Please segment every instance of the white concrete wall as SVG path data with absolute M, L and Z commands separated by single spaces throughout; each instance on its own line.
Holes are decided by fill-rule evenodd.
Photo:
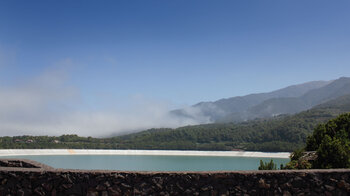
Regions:
M 34 155 L 153 155 L 176 156 L 219 156 L 242 157 L 250 157 L 273 158 L 289 158 L 290 154 L 289 152 L 261 152 L 239 151 L 192 151 L 170 150 L 104 150 L 82 149 L 0 149 L 0 156 L 11 156 Z

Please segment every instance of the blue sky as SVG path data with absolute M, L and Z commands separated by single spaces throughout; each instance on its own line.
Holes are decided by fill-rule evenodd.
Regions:
M 263 1 L 223 0 L 219 1 L 205 0 L 187 0 L 165 1 L 161 0 L 105 1 L 69 1 L 28 1 L 6 0 L 0 2 L 0 86 L 4 93 L 13 92 L 18 93 L 30 89 L 48 89 L 55 92 L 72 92 L 58 101 L 51 96 L 42 110 L 67 108 L 76 112 L 95 111 L 105 114 L 105 110 L 129 110 L 145 103 L 149 105 L 161 103 L 168 109 L 191 105 L 201 101 L 212 101 L 222 98 L 269 91 L 295 84 L 316 80 L 329 80 L 350 75 L 350 11 L 350 1 L 298 0 L 269 0 Z M 43 95 L 50 93 L 43 90 Z

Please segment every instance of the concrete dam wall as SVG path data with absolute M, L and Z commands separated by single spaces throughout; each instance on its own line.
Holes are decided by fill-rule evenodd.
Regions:
M 350 169 L 319 170 L 294 170 L 272 171 L 248 171 L 230 172 L 226 171 L 218 172 L 131 172 L 109 171 L 81 170 L 69 170 L 57 169 L 32 161 L 26 160 L 0 159 L 0 195 L 86 195 L 95 196 L 118 195 L 205 195 L 212 196 L 221 195 L 242 195 L 246 194 L 251 195 L 350 195 Z
M 289 158 L 290 154 L 289 152 L 264 152 L 242 151 L 202 151 L 180 150 L 116 150 L 94 149 L 0 149 L 0 156 L 11 156 L 34 155 L 152 155 L 175 156 L 210 156 L 233 157 L 244 157 L 277 158 Z

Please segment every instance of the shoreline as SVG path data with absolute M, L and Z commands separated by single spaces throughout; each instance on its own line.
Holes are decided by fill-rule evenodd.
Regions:
M 145 155 L 168 156 L 210 156 L 233 157 L 245 157 L 268 158 L 278 158 L 289 159 L 290 153 L 288 152 L 265 152 L 243 151 L 209 151 L 177 150 L 119 150 L 87 149 L 0 149 L 0 157 L 13 156 L 20 156 L 43 155 Z

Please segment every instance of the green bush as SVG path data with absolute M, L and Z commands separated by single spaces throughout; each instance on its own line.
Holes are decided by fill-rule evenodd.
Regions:
M 295 151 L 291 154 L 291 161 L 284 167 L 281 169 L 311 169 L 309 168 L 318 169 L 341 168 L 350 168 L 350 113 L 340 115 L 336 118 L 328 121 L 327 123 L 318 125 L 311 136 L 307 137 L 306 146 L 304 149 L 300 149 Z M 314 160 L 307 161 L 303 156 L 304 151 L 316 151 L 317 158 L 316 156 Z
M 323 169 L 330 168 L 350 168 L 350 113 L 346 113 L 348 114 L 343 114 L 334 119 L 331 120 L 325 124 L 319 125 L 314 131 L 312 136 L 308 137 L 307 142 L 306 150 L 311 151 L 317 151 L 317 158 L 313 164 L 313 168 L 319 168 Z
M 273 161 L 272 159 L 270 162 L 263 162 L 261 159 L 260 161 L 260 165 L 258 169 L 261 170 L 275 170 L 277 169 L 276 165 Z

